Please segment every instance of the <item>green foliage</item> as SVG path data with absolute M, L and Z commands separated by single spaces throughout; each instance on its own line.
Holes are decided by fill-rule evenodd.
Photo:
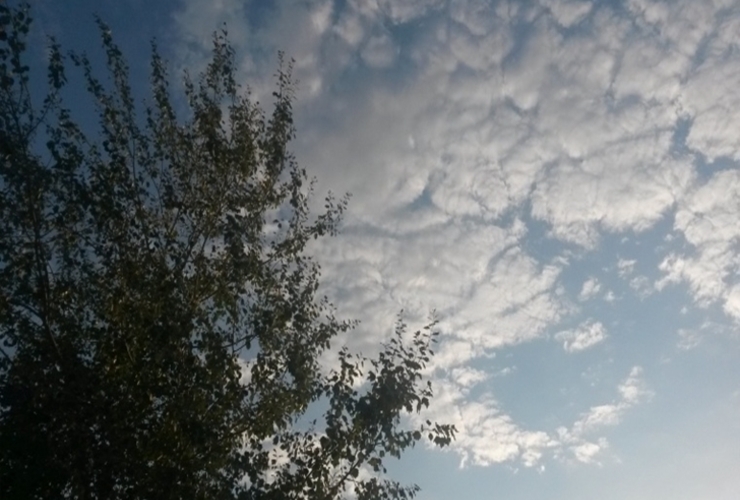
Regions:
M 234 54 L 223 33 L 215 34 L 212 59 L 200 77 L 184 79 L 184 113 L 174 104 L 166 64 L 152 47 L 150 103 L 142 109 L 135 102 L 123 56 L 103 23 L 98 21 L 108 68 L 107 78 L 100 81 L 86 55 L 64 53 L 53 39 L 48 46 L 48 95 L 37 104 L 30 92 L 30 69 L 24 62 L 30 20 L 27 9 L 0 4 L 0 453 L 0 498 L 146 499 L 335 499 L 354 492 L 359 499 L 411 498 L 417 489 L 385 479 L 384 463 L 425 437 L 442 446 L 454 438 L 454 427 L 428 423 L 406 430 L 401 416 L 427 408 L 433 391 L 421 374 L 432 353 L 434 324 L 408 338 L 402 322 L 377 359 L 369 360 L 341 349 L 338 368 L 327 373 L 318 363 L 335 336 L 352 328 L 354 323 L 335 319 L 331 304 L 316 296 L 320 266 L 305 252 L 309 240 L 335 234 L 347 200 L 326 199 L 326 211 L 314 217 L 308 210 L 313 184 L 286 148 L 293 137 L 291 66 L 280 61 L 272 114 L 266 115 L 235 82 Z M 87 134 L 64 103 L 69 63 L 93 100 L 98 119 L 97 133 Z M 310 426 L 297 425 L 308 409 L 326 407 L 324 417 Z

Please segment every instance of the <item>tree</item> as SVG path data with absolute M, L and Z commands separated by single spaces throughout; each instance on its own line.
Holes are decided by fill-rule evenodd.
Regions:
M 337 369 L 324 369 L 319 361 L 337 335 L 352 329 L 355 323 L 334 318 L 333 305 L 317 294 L 321 269 L 305 248 L 311 239 L 335 235 L 347 200 L 327 197 L 324 212 L 314 217 L 308 212 L 313 183 L 287 150 L 294 133 L 291 109 L 294 93 L 289 64 L 279 66 L 272 114 L 267 115 L 235 81 L 234 54 L 223 31 L 215 34 L 212 58 L 204 72 L 194 79 L 185 74 L 183 102 L 173 99 L 166 64 L 152 44 L 150 104 L 138 106 L 129 82 L 127 65 L 105 24 L 98 22 L 108 69 L 108 80 L 100 80 L 87 56 L 64 51 L 51 39 L 48 51 L 48 90 L 42 102 L 35 99 L 29 66 L 25 62 L 30 19 L 27 6 L 0 5 L 0 335 L 0 498 L 148 499 L 335 499 L 354 493 L 359 499 L 408 498 L 418 490 L 385 478 L 384 459 L 399 455 L 423 436 L 442 446 L 454 438 L 454 427 L 431 423 L 409 428 L 401 416 L 427 408 L 433 390 L 421 374 L 432 353 L 434 323 L 410 336 L 400 319 L 393 336 L 374 360 L 339 349 Z M 65 104 L 70 64 L 75 72 L 70 78 L 87 89 L 97 110 L 98 128 L 91 133 Z M 309 410 L 321 416 L 306 424 Z

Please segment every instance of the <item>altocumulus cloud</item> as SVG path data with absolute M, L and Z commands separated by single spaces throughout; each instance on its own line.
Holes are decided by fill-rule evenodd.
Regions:
M 648 375 L 662 365 L 655 347 L 633 332 L 648 331 L 631 308 L 646 303 L 671 309 L 670 321 L 681 321 L 680 308 L 696 317 L 722 311 L 713 321 L 740 324 L 740 223 L 740 137 L 736 132 L 740 125 L 740 7 L 736 1 L 494 1 L 472 0 L 284 1 L 262 12 L 258 28 L 240 28 L 237 19 L 249 17 L 249 2 L 226 0 L 213 4 L 184 0 L 175 18 L 178 36 L 189 42 L 182 61 L 197 62 L 218 22 L 227 20 L 255 96 L 267 96 L 277 48 L 295 58 L 295 74 L 302 83 L 297 104 L 298 159 L 318 175 L 322 188 L 354 193 L 343 236 L 316 250 L 324 262 L 325 291 L 343 313 L 363 320 L 363 327 L 346 341 L 369 351 L 376 347 L 402 307 L 410 321 L 419 324 L 433 307 L 440 315 L 443 340 L 431 371 L 436 383 L 433 417 L 456 423 L 461 434 L 452 447 L 464 465 L 521 464 L 534 467 L 548 461 L 602 463 L 621 460 L 609 444 L 620 425 L 652 395 Z M 492 377 L 504 355 L 523 360 L 553 335 L 563 349 L 547 351 L 546 366 L 562 375 L 553 378 L 553 396 L 587 384 L 582 372 L 596 371 L 598 391 L 579 390 L 577 399 L 553 398 L 521 415 Z M 525 396 L 534 371 L 522 363 L 506 377 Z M 675 349 L 697 325 L 673 325 L 662 336 Z M 669 292 L 680 297 L 681 303 L 660 302 Z M 584 370 L 569 372 L 570 363 L 586 363 Z M 552 414 L 550 420 L 531 417 Z

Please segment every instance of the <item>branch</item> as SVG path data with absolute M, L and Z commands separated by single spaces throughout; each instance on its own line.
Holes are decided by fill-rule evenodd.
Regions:
M 9 363 L 12 363 L 13 361 L 13 360 L 7 352 L 1 347 L 0 348 L 0 352 Z

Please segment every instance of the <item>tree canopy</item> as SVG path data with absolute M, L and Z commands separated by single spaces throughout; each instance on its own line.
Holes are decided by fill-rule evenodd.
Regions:
M 401 320 L 378 356 L 370 360 L 341 347 L 335 368 L 320 366 L 336 335 L 351 331 L 355 323 L 336 318 L 333 306 L 318 294 L 321 267 L 306 249 L 310 240 L 335 235 L 348 200 L 327 197 L 323 213 L 309 212 L 314 183 L 288 150 L 295 133 L 292 117 L 294 87 L 289 64 L 280 59 L 272 110 L 267 114 L 236 81 L 235 56 L 224 31 L 214 34 L 212 58 L 203 72 L 172 86 L 167 64 L 152 44 L 150 95 L 142 106 L 130 85 L 127 64 L 105 23 L 98 21 L 107 68 L 103 78 L 85 54 L 64 51 L 52 38 L 48 47 L 47 91 L 38 99 L 39 83 L 32 80 L 27 43 L 31 21 L 28 7 L 0 4 L 0 387 L 0 498 L 149 499 L 263 499 L 408 498 L 418 490 L 386 478 L 384 463 L 424 438 L 442 446 L 454 439 L 454 427 L 428 421 L 415 428 L 402 416 L 428 408 L 433 389 L 423 375 L 435 337 L 434 322 L 412 335 Z M 96 126 L 83 122 L 79 111 L 68 106 L 69 85 L 84 86 L 97 113 Z

